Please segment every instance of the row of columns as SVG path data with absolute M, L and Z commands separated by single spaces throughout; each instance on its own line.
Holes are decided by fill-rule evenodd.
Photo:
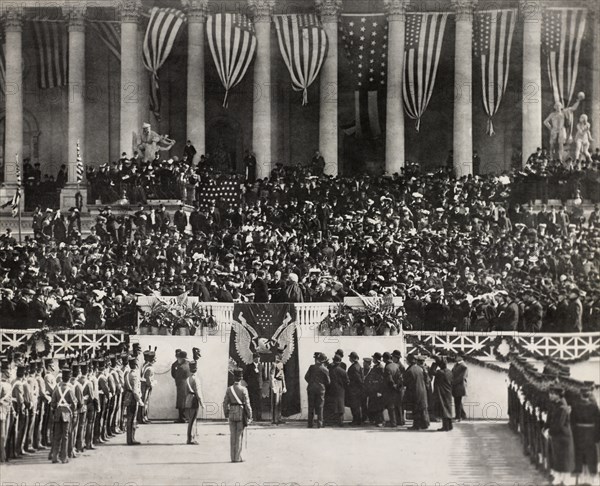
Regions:
M 120 150 L 131 153 L 134 132 L 139 132 L 141 124 L 148 119 L 148 78 L 140 56 L 144 30 L 140 22 L 141 0 L 122 0 L 120 4 L 121 34 Z M 478 0 L 451 0 L 456 14 L 455 55 L 455 93 L 453 133 L 454 164 L 457 176 L 472 173 L 472 80 L 473 72 L 472 49 L 473 13 Z M 276 0 L 247 0 L 253 12 L 258 46 L 254 65 L 253 146 L 258 162 L 257 177 L 268 177 L 273 160 L 271 70 L 271 22 Z M 388 18 L 388 74 L 386 150 L 386 173 L 400 172 L 405 160 L 404 113 L 402 95 L 406 10 L 411 0 L 384 0 Z M 542 144 L 541 51 L 542 0 L 520 0 L 523 21 L 522 132 L 523 161 Z M 69 44 L 68 163 L 68 180 L 63 205 L 72 205 L 76 187 L 76 146 L 78 141 L 85 161 L 85 7 L 69 6 L 63 11 L 68 20 Z M 320 74 L 320 109 L 319 146 L 326 163 L 326 173 L 336 176 L 338 168 L 338 19 L 343 0 L 314 0 L 329 41 L 329 49 Z M 6 11 L 4 19 L 6 36 L 6 65 L 5 182 L 16 182 L 14 155 L 22 152 L 23 109 L 22 80 L 22 11 L 12 7 Z M 200 154 L 205 152 L 205 64 L 204 41 L 208 0 L 182 0 L 188 20 L 187 134 Z M 595 68 L 593 72 L 591 118 L 594 140 L 600 142 L 600 70 Z M 591 1 L 594 38 L 593 66 L 600 66 L 600 8 L 598 2 Z

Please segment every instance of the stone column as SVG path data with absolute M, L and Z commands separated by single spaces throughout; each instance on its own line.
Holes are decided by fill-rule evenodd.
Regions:
M 271 17 L 276 0 L 248 0 L 249 5 L 254 14 L 254 22 L 257 40 L 256 58 L 254 62 L 253 124 L 253 149 L 257 160 L 257 178 L 264 178 L 270 176 L 272 160 L 271 95 Z
M 543 126 L 542 103 L 542 82 L 541 49 L 542 7 L 542 0 L 520 0 L 520 12 L 523 23 L 523 55 L 522 96 L 522 164 L 524 165 L 530 155 L 536 151 L 537 147 L 542 147 Z
M 199 156 L 206 153 L 205 144 L 205 67 L 204 42 L 208 0 L 185 0 L 183 5 L 187 7 L 188 31 L 188 53 L 187 76 L 187 137 L 195 147 L 197 152 L 193 162 L 198 162 Z
M 17 153 L 22 167 L 23 128 L 22 59 L 22 12 L 16 8 L 11 8 L 6 12 L 4 20 L 6 40 L 5 67 L 5 80 L 6 84 L 5 95 L 5 116 L 4 177 L 6 185 L 13 185 L 13 188 L 7 188 L 8 192 L 0 191 L 3 204 L 8 196 L 12 198 L 16 184 L 16 169 L 15 165 Z
M 121 81 L 120 90 L 121 94 L 120 117 L 120 152 L 125 152 L 130 156 L 132 155 L 133 139 L 134 132 L 139 133 L 141 129 L 138 125 L 139 114 L 138 109 L 140 100 L 139 95 L 139 79 L 138 70 L 141 53 L 138 41 L 138 23 L 141 6 L 141 0 L 121 0 L 120 4 L 121 30 Z
M 77 144 L 79 143 L 82 158 L 85 162 L 85 76 L 85 6 L 64 7 L 63 12 L 68 21 L 69 64 L 68 69 L 68 93 L 67 166 L 68 177 L 66 186 L 61 190 L 60 201 L 61 208 L 66 208 L 76 206 L 76 195 L 78 191 L 77 180 Z M 82 195 L 87 191 L 81 190 Z
M 591 147 L 594 151 L 596 147 L 600 147 L 600 4 L 597 0 L 593 0 L 590 5 L 592 25 L 594 40 L 592 67 L 592 80 L 591 105 L 590 122 L 592 125 L 592 136 L 594 140 L 591 144 Z
M 388 25 L 388 62 L 386 120 L 386 159 L 385 166 L 387 174 L 399 173 L 405 164 L 405 133 L 403 99 L 402 91 L 403 87 L 406 10 L 409 0 L 383 0 L 387 11 Z
M 327 36 L 329 46 L 327 55 L 323 63 L 320 75 L 320 108 L 319 131 L 319 149 L 325 161 L 325 174 L 335 176 L 338 172 L 338 28 L 338 15 L 342 5 L 342 0 L 315 0 L 316 8 L 320 15 L 322 24 Z
M 478 0 L 451 0 L 455 11 L 455 23 L 456 27 L 455 40 L 455 82 L 454 119 L 453 123 L 454 127 L 453 154 L 455 174 L 458 178 L 472 173 L 473 144 L 472 139 L 472 84 L 472 43 L 473 21 L 473 9 Z

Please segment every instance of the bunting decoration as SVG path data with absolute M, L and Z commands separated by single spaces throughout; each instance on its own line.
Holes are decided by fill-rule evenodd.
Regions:
M 21 191 L 22 179 L 20 163 L 18 153 L 15 156 L 15 173 L 17 186 L 15 194 L 13 197 L 11 204 L 12 209 L 11 213 L 13 218 L 17 217 L 19 212 L 21 195 Z
M 497 112 L 506 89 L 509 72 L 512 41 L 517 14 L 517 9 L 493 10 L 476 12 L 474 28 L 474 46 L 475 56 L 480 59 L 482 82 L 483 103 L 484 109 L 488 117 L 486 132 L 490 136 L 495 135 L 492 118 Z
M 145 35 L 143 46 L 143 61 L 146 68 L 150 73 L 150 109 L 156 119 L 160 121 L 160 110 L 161 104 L 159 78 L 158 71 L 170 54 L 178 34 L 182 26 L 186 19 L 183 13 L 179 10 L 172 8 L 162 8 L 154 7 L 151 11 L 150 18 Z
M 41 19 L 37 20 L 31 22 L 32 26 L 34 42 L 38 58 L 38 82 L 40 89 L 45 89 L 66 86 L 68 82 L 68 35 L 66 22 L 58 22 Z
M 120 26 L 119 22 L 107 21 L 90 21 L 87 23 L 113 55 L 119 62 L 121 59 L 121 49 Z
M 83 182 L 84 172 L 84 166 L 81 155 L 80 148 L 80 144 L 78 139 L 77 144 L 76 150 L 77 158 L 77 164 L 76 168 L 77 174 L 76 173 L 77 179 L 77 184 L 81 184 Z
M 207 35 L 212 56 L 220 79 L 225 89 L 223 107 L 228 107 L 228 95 L 230 90 L 242 81 L 255 54 L 257 43 L 254 26 L 245 14 L 220 13 L 209 15 L 207 22 Z
M 430 101 L 435 83 L 448 13 L 430 12 L 432 13 L 410 13 L 406 15 L 406 34 L 404 58 L 404 73 L 403 94 L 405 110 L 408 116 L 416 121 L 416 132 L 420 130 L 421 119 Z
M 291 15 L 278 15 L 274 17 L 281 54 L 290 74 L 294 91 L 303 91 L 302 103 L 304 107 L 308 102 L 307 90 L 317 78 L 327 53 L 328 45 L 327 35 L 320 22 L 315 14 L 293 14 Z
M 353 132 L 357 138 L 368 139 L 378 139 L 382 133 L 380 116 L 386 111 L 379 109 L 380 101 L 385 100 L 383 94 L 387 81 L 387 58 L 388 26 L 385 14 L 343 14 L 341 18 L 342 39 L 349 64 L 355 79 L 355 128 L 347 133 Z

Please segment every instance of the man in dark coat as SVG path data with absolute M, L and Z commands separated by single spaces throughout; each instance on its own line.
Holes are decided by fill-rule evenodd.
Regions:
M 454 398 L 455 406 L 455 417 L 457 421 L 460 421 L 467 418 L 465 411 L 462 405 L 462 400 L 466 393 L 468 370 L 464 362 L 463 356 L 460 352 L 457 357 L 457 361 L 452 370 L 452 394 Z
M 184 205 L 180 204 L 179 208 L 174 214 L 173 221 L 178 231 L 183 234 L 185 231 L 188 224 L 188 219 L 187 215 L 184 210 Z
M 580 390 L 580 397 L 572 404 L 571 419 L 571 423 L 573 434 L 575 457 L 575 466 L 574 473 L 580 476 L 583 472 L 583 465 L 587 466 L 589 476 L 598 474 L 598 451 L 596 444 L 600 439 L 600 410 L 591 395 L 593 389 L 585 387 Z M 593 481 L 587 481 L 583 480 L 582 483 L 593 483 Z
M 453 429 L 452 418 L 452 373 L 447 367 L 447 362 L 445 357 L 441 357 L 438 361 L 438 368 L 435 373 L 434 388 L 434 394 L 438 407 L 437 414 L 442 420 L 442 427 L 439 431 L 449 431 Z
M 310 366 L 305 376 L 305 380 L 308 384 L 307 388 L 308 402 L 308 428 L 313 428 L 314 419 L 314 415 L 317 414 L 317 428 L 323 428 L 323 410 L 326 387 L 330 384 L 330 379 L 329 372 L 324 365 L 326 358 L 322 353 L 316 352 L 314 355 L 314 364 Z
M 396 416 L 396 407 L 398 400 L 399 391 L 402 387 L 402 375 L 398 363 L 392 361 L 392 355 L 388 352 L 383 352 L 383 360 L 385 364 L 384 371 L 385 380 L 384 389 L 384 398 L 385 406 L 388 412 L 389 418 L 389 426 L 393 428 L 397 427 L 398 422 L 401 418 Z
M 187 359 L 187 352 L 177 349 L 175 354 L 177 359 L 171 366 L 171 375 L 175 381 L 177 393 L 176 394 L 176 407 L 178 410 L 178 418 L 175 423 L 185 423 L 185 401 L 187 393 L 187 379 L 190 375 L 189 365 Z
M 330 380 L 330 385 L 326 388 L 325 401 L 325 405 L 330 414 L 331 423 L 335 425 L 343 426 L 343 421 L 345 409 L 345 391 L 349 383 L 349 379 L 346 371 L 341 366 L 341 357 L 336 354 L 333 358 L 332 366 L 329 370 Z
M 383 411 L 385 406 L 383 397 L 384 387 L 384 368 L 381 362 L 382 357 L 381 353 L 377 352 L 372 356 L 373 362 L 373 366 L 369 373 L 365 378 L 365 389 L 368 401 L 368 409 L 369 421 L 379 427 L 383 427 Z
M 572 288 L 569 294 L 569 300 L 567 310 L 567 317 L 565 323 L 565 332 L 570 332 L 574 333 L 578 332 L 582 332 L 582 324 L 583 306 L 580 297 L 580 291 L 576 288 Z
M 252 284 L 253 289 L 254 293 L 254 303 L 269 303 L 269 297 L 268 286 L 265 280 L 265 271 L 260 269 L 257 273 L 257 277 Z
M 404 384 L 406 388 L 404 403 L 412 409 L 413 417 L 413 424 L 412 429 L 415 430 L 427 429 L 429 426 L 428 407 L 426 383 L 427 380 L 423 368 L 417 362 L 417 358 L 413 355 L 409 355 L 409 361 L 410 365 L 404 374 Z M 419 356 L 420 361 L 423 358 Z
M 503 331 L 517 331 L 520 319 L 520 311 L 518 303 L 514 296 L 510 296 L 505 307 L 501 311 L 498 317 L 497 328 L 496 330 Z
M 284 299 L 280 302 L 293 303 L 303 303 L 304 299 L 303 294 L 298 282 L 298 275 L 294 273 L 289 273 L 288 280 L 286 286 L 284 290 Z
M 355 352 L 351 352 L 349 358 L 352 364 L 350 366 L 347 371 L 349 382 L 346 397 L 346 404 L 351 410 L 353 418 L 352 425 L 361 425 L 363 421 L 362 406 L 362 402 L 364 390 L 364 374 L 359 362 L 359 355 Z
M 554 477 L 557 485 L 564 481 L 564 484 L 569 484 L 569 478 L 575 466 L 574 459 L 575 452 L 573 438 L 570 421 L 570 408 L 564 397 L 564 391 L 560 385 L 552 385 L 549 391 L 549 397 L 551 402 L 547 420 L 547 427 L 546 434 L 550 439 L 550 465 L 551 473 Z
M 262 408 L 261 403 L 262 399 L 263 373 L 263 365 L 260 360 L 260 354 L 255 352 L 253 355 L 253 363 L 247 365 L 244 370 L 244 381 L 246 382 L 250 399 L 251 408 L 252 408 L 254 416 L 254 421 L 262 421 Z
M 445 324 L 449 311 L 448 307 L 441 302 L 441 291 L 434 291 L 431 296 L 432 301 L 425 306 L 423 317 L 425 330 L 444 331 L 445 330 Z
M 401 382 L 398 388 L 398 392 L 396 396 L 395 411 L 398 425 L 403 426 L 405 425 L 405 417 L 403 403 L 404 388 L 403 381 L 403 377 L 405 370 L 405 368 L 400 361 L 402 356 L 400 350 L 394 350 L 392 353 L 392 361 L 398 365 L 400 372 L 400 378 Z

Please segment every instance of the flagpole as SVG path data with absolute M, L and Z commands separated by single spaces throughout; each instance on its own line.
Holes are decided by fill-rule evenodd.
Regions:
M 22 222 L 21 207 L 21 203 L 19 198 L 18 215 L 18 228 L 19 240 L 19 244 L 22 244 Z M 20 191 L 20 187 L 18 190 Z

